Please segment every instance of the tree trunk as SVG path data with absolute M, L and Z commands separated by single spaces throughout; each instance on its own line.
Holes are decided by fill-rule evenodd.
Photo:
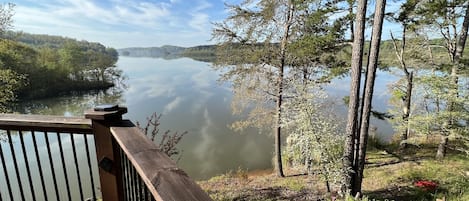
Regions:
M 465 44 L 467 39 L 469 24 L 469 6 L 466 10 L 463 22 L 461 29 L 461 33 L 460 33 L 456 43 L 456 49 L 454 57 L 454 63 L 452 67 L 451 74 L 451 79 L 454 85 L 455 89 L 454 88 L 455 93 L 454 96 L 457 97 L 458 95 L 458 73 L 460 65 L 460 60 L 463 55 Z M 448 104 L 449 108 L 448 109 L 450 112 L 454 110 L 455 110 L 455 103 L 453 102 L 449 102 Z M 453 120 L 450 121 L 450 127 L 453 123 Z
M 280 56 L 280 62 L 278 79 L 277 94 L 277 103 L 276 107 L 277 115 L 275 133 L 275 141 L 276 163 L 277 175 L 280 177 L 284 177 L 282 161 L 281 144 L 281 128 L 282 108 L 283 94 L 284 72 L 286 63 L 286 49 L 287 43 L 289 39 L 290 33 L 290 28 L 292 24 L 293 16 L 295 9 L 293 2 L 289 0 L 288 11 L 286 17 L 286 21 L 284 27 L 284 32 L 281 43 Z
M 413 71 L 409 73 L 408 70 L 406 74 L 407 85 L 405 97 L 405 104 L 403 110 L 403 114 L 402 118 L 404 123 L 406 127 L 405 130 L 402 131 L 400 148 L 402 149 L 406 148 L 406 143 L 402 141 L 407 140 L 409 135 L 410 129 L 409 121 L 411 104 L 413 85 Z
M 454 86 L 452 94 L 453 97 L 459 97 L 458 86 L 458 73 L 460 65 L 460 60 L 463 55 L 465 45 L 468 33 L 469 23 L 469 8 L 466 8 L 466 10 L 460 34 L 457 40 L 456 45 L 456 49 L 454 57 L 454 61 L 451 72 L 451 81 Z M 446 156 L 446 146 L 448 143 L 448 136 L 443 136 L 438 148 L 436 158 L 440 159 Z M 455 104 L 457 104 L 452 101 L 448 101 L 448 111 L 451 112 L 457 109 Z M 453 117 L 450 117 L 448 124 L 449 128 L 453 127 L 454 121 Z
M 458 65 L 461 57 L 462 57 L 466 41 L 468 33 L 469 23 L 469 6 L 467 9 L 466 7 L 466 12 L 464 18 L 459 39 L 457 43 L 456 49 L 455 60 L 455 61 Z
M 346 131 L 346 141 L 345 141 L 343 165 L 347 173 L 342 190 L 352 194 L 357 193 L 353 191 L 353 184 L 354 172 L 353 168 L 354 154 L 354 148 L 356 145 L 355 141 L 358 133 L 356 129 L 357 127 L 359 108 L 359 98 L 362 64 L 362 60 L 364 45 L 365 18 L 366 12 L 367 0 L 358 0 L 358 6 L 357 8 L 355 28 L 352 53 L 351 68 L 350 101 L 349 101 Z
M 407 25 L 404 21 L 403 25 L 403 29 L 402 40 L 400 49 L 399 51 L 396 40 L 391 31 L 391 36 L 393 43 L 396 55 L 400 63 L 402 69 L 405 75 L 406 80 L 407 84 L 406 88 L 406 92 L 403 98 L 404 105 L 402 108 L 402 116 L 403 124 L 405 125 L 405 129 L 401 133 L 401 140 L 399 149 L 405 149 L 407 145 L 406 141 L 409 135 L 410 129 L 408 121 L 410 114 L 411 103 L 413 86 L 413 71 L 409 73 L 404 55 L 405 50 L 406 46 L 406 37 Z
M 442 159 L 446 156 L 446 152 L 448 143 L 448 136 L 443 135 L 441 138 L 441 140 L 439 144 L 436 156 L 437 159 Z
M 367 81 L 365 91 L 365 97 L 363 98 L 364 104 L 362 115 L 361 129 L 360 132 L 359 156 L 358 167 L 354 187 L 356 192 L 361 192 L 361 187 L 365 162 L 369 129 L 370 113 L 371 113 L 373 93 L 377 67 L 378 63 L 379 51 L 384 15 L 386 0 L 377 0 L 376 3 L 374 20 L 372 32 L 372 37 L 370 49 L 369 60 L 367 67 Z
M 282 65 L 280 68 L 279 79 L 279 81 L 277 95 L 277 123 L 275 131 L 275 146 L 276 160 L 276 164 L 277 176 L 282 177 L 284 177 L 282 162 L 281 145 L 281 124 L 280 126 L 282 115 L 281 117 L 282 111 L 282 103 L 283 95 L 282 97 L 283 91 L 283 80 L 284 68 Z
M 351 41 L 354 41 L 354 36 L 355 32 L 354 27 L 354 22 L 352 18 L 350 21 Z M 353 1 L 348 1 L 349 5 L 349 7 L 348 11 L 351 16 L 353 13 Z

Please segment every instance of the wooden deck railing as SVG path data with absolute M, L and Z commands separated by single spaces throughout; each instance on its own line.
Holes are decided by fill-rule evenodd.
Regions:
M 5 200 L 95 200 L 100 197 L 104 201 L 120 201 L 129 200 L 136 201 L 159 200 L 163 201 L 172 200 L 211 200 L 209 196 L 183 171 L 167 156 L 163 153 L 131 122 L 127 120 L 122 120 L 122 115 L 127 112 L 126 108 L 119 107 L 112 111 L 100 111 L 90 110 L 85 113 L 86 118 L 71 118 L 52 116 L 0 114 L 0 155 L 1 159 L 0 176 L 0 201 Z M 99 182 L 95 175 L 99 171 Z
M 1 161 L 0 176 L 0 200 L 21 200 L 25 201 L 34 200 L 75 200 L 99 197 L 97 189 L 97 169 L 93 133 L 90 120 L 81 118 L 72 118 L 52 116 L 0 114 L 0 139 L 0 157 Z

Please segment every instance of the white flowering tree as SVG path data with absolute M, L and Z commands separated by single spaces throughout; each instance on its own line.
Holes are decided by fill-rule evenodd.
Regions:
M 343 123 L 335 117 L 332 105 L 325 92 L 311 82 L 304 85 L 302 84 L 295 87 L 290 93 L 295 94 L 290 100 L 285 102 L 284 106 L 286 113 L 282 121 L 282 126 L 287 130 L 289 134 L 287 139 L 288 143 L 286 151 L 289 160 L 294 166 L 302 168 L 310 173 L 318 174 L 325 181 L 328 192 L 338 191 L 344 181 L 345 173 L 342 164 L 343 147 L 344 143 L 343 128 Z

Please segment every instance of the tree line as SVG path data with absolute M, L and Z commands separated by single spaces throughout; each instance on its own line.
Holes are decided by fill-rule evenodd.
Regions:
M 401 78 L 388 89 L 392 95 L 389 114 L 382 115 L 393 123 L 400 149 L 405 150 L 414 138 L 422 136 L 437 136 L 441 138 L 435 157 L 444 159 L 450 140 L 462 142 L 453 147 L 462 153 L 468 153 L 469 137 L 469 91 L 467 79 L 467 59 L 464 52 L 469 24 L 469 10 L 467 1 L 454 0 L 440 1 L 420 1 L 416 0 L 398 1 L 400 8 L 390 11 L 385 10 L 387 4 L 385 0 L 378 0 L 372 3 L 366 0 L 331 1 L 327 0 L 283 0 L 279 1 L 265 0 L 245 0 L 238 4 L 226 5 L 230 15 L 223 21 L 216 23 L 212 33 L 213 39 L 217 41 L 217 60 L 214 68 L 222 73 L 222 80 L 232 82 L 234 94 L 232 106 L 233 113 L 246 117 L 232 124 L 233 129 L 256 127 L 273 134 L 275 141 L 275 171 L 280 178 L 284 176 L 283 167 L 285 159 L 292 160 L 298 165 L 319 173 L 326 183 L 327 191 L 356 196 L 361 196 L 372 110 L 373 92 L 377 68 L 395 67 L 391 70 Z M 344 72 L 351 76 L 350 94 L 347 98 L 348 112 L 345 121 L 333 112 L 331 103 L 323 89 L 331 79 Z M 394 30 L 390 33 L 382 33 L 383 24 L 385 20 L 400 26 L 402 30 Z M 383 34 L 389 35 L 391 39 L 382 43 L 381 38 Z M 371 36 L 367 39 L 364 32 L 371 28 Z

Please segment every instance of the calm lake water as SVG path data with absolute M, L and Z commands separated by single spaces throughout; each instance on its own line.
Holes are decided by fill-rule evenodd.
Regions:
M 221 84 L 217 82 L 218 72 L 212 71 L 210 63 L 201 62 L 186 58 L 167 60 L 155 58 L 140 58 L 120 57 L 117 64 L 119 68 L 123 69 L 128 79 L 124 82 L 127 87 L 119 86 L 103 92 L 94 92 L 27 102 L 18 105 L 17 112 L 23 113 L 74 116 L 82 116 L 84 110 L 103 103 L 117 103 L 127 106 L 129 112 L 123 117 L 134 121 L 145 122 L 146 117 L 155 112 L 162 114 L 160 131 L 168 130 L 181 132 L 188 131 L 179 146 L 183 151 L 182 156 L 178 163 L 190 176 L 196 179 L 204 179 L 240 168 L 250 170 L 272 168 L 273 142 L 272 136 L 261 134 L 256 129 L 249 129 L 242 132 L 234 132 L 227 127 L 239 117 L 232 115 L 230 105 L 232 97 L 232 91 L 229 84 Z M 387 84 L 397 78 L 385 72 L 378 72 L 377 85 L 375 89 L 374 109 L 385 111 L 388 97 Z M 350 80 L 346 78 L 336 79 L 326 87 L 332 99 L 340 103 L 338 110 L 345 114 L 346 107 L 341 103 L 341 99 L 348 94 Z M 389 139 L 392 129 L 386 121 L 374 120 L 373 124 L 378 127 L 378 132 L 382 138 Z

